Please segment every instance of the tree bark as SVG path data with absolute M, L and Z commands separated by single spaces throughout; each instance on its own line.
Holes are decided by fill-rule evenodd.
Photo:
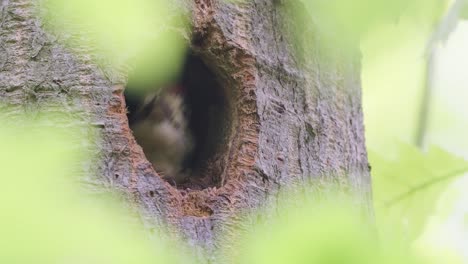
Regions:
M 190 243 L 199 247 L 200 251 L 211 256 L 224 244 L 229 243 L 242 219 L 240 212 L 257 209 L 266 203 L 274 204 L 280 190 L 287 188 L 311 192 L 310 186 L 321 186 L 339 183 L 350 187 L 359 198 L 366 210 L 370 210 L 370 177 L 365 143 L 361 104 L 359 56 L 343 56 L 337 51 L 328 52 L 326 57 L 319 41 L 320 35 L 312 25 L 302 25 L 303 21 L 293 20 L 301 6 L 287 6 L 276 0 L 258 0 L 234 2 L 209 0 L 196 0 L 175 3 L 192 15 L 191 49 L 215 75 L 226 98 L 226 110 L 222 138 L 205 171 L 213 180 L 212 185 L 198 190 L 177 189 L 157 175 L 133 137 L 128 125 L 123 92 L 127 73 L 125 67 L 118 69 L 113 65 L 97 64 L 92 47 L 66 48 L 63 40 L 72 41 L 75 36 L 57 36 L 44 30 L 36 11 L 41 6 L 34 0 L 3 0 L 1 4 L 0 35 L 0 101 L 11 106 L 2 113 L 11 117 L 29 110 L 65 111 L 72 117 L 77 111 L 87 118 L 73 119 L 73 122 L 93 125 L 86 133 L 99 129 L 100 138 L 87 144 L 91 147 L 98 145 L 95 155 L 100 159 L 86 168 L 81 176 L 83 182 L 120 190 L 138 205 L 141 217 L 149 229 L 170 225 Z M 43 108 L 44 102 L 53 102 L 61 108 Z M 307 39 L 301 35 L 313 36 Z

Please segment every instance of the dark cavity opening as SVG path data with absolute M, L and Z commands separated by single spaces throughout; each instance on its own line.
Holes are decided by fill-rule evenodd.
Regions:
M 138 143 L 142 147 L 149 162 L 153 163 L 155 169 L 164 179 L 177 188 L 197 190 L 220 185 L 222 172 L 224 168 L 223 154 L 227 148 L 230 122 L 230 106 L 227 91 L 221 86 L 217 77 L 209 67 L 196 55 L 189 53 L 186 58 L 183 70 L 177 78 L 169 84 L 152 86 L 149 90 L 145 87 L 137 87 L 138 80 L 134 79 L 137 74 L 129 76 L 129 80 L 125 92 L 129 122 Z M 174 133 L 139 136 L 140 124 L 145 122 L 153 127 L 165 122 L 172 112 L 178 111 L 178 104 L 173 105 L 164 98 L 167 93 L 181 99 L 181 105 L 184 119 L 183 124 L 176 124 L 171 128 Z M 171 158 L 166 159 L 160 155 L 170 157 L 180 155 L 182 152 L 184 156 L 183 161 L 180 165 L 180 170 L 169 172 L 164 170 Z M 165 144 L 173 138 L 163 138 L 173 134 L 178 134 L 177 128 L 182 129 L 185 123 L 187 132 L 181 132 L 185 136 L 175 138 L 177 142 L 173 146 Z M 191 147 L 185 149 L 183 144 L 191 144 Z M 138 91 L 146 90 L 143 94 Z M 158 94 L 154 98 L 152 94 Z M 183 148 L 179 152 L 177 148 Z M 191 150 L 184 154 L 187 149 Z

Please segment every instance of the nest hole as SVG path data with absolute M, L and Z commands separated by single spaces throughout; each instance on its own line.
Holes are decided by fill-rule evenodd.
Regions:
M 201 190 L 210 187 L 219 187 L 223 180 L 224 162 L 228 144 L 231 120 L 233 115 L 229 93 L 227 89 L 220 84 L 220 79 L 199 56 L 189 52 L 186 57 L 183 69 L 177 78 L 168 84 L 151 84 L 151 88 L 141 87 L 141 82 L 135 79 L 138 74 L 131 74 L 125 90 L 125 97 L 127 108 L 127 114 L 130 126 L 137 142 L 142 147 L 148 161 L 153 164 L 154 169 L 168 182 L 179 189 Z M 159 98 L 166 93 L 173 94 L 181 99 L 181 106 L 183 110 L 184 125 L 186 133 L 182 133 L 183 138 L 179 138 L 172 148 L 170 144 L 160 148 L 157 142 L 168 142 L 173 139 L 164 139 L 165 135 L 158 134 L 142 137 L 136 130 L 142 122 L 147 122 L 151 128 L 166 120 L 172 111 L 180 111 L 176 109 L 164 109 L 168 108 L 177 108 L 178 105 L 172 106 L 162 99 L 151 100 L 155 95 Z M 160 169 L 171 165 L 158 163 L 166 163 L 172 159 L 163 156 L 184 155 L 183 162 L 174 166 L 181 166 L 173 175 Z M 151 114 L 154 108 L 160 109 L 159 114 Z M 168 134 L 178 134 L 176 125 L 172 128 L 174 132 Z M 191 144 L 190 147 L 184 148 L 184 144 Z M 182 151 L 172 151 L 177 148 L 182 148 Z

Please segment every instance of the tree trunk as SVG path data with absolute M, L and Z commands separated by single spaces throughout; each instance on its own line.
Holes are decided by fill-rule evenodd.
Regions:
M 204 142 L 213 145 L 200 166 L 201 179 L 206 179 L 203 188 L 185 189 L 181 186 L 174 187 L 157 175 L 133 137 L 128 125 L 124 95 L 127 73 L 125 69 L 116 70 L 112 65 L 96 65 L 91 47 L 80 47 L 80 51 L 75 53 L 63 46 L 63 36 L 53 36 L 45 32 L 35 10 L 41 6 L 34 0 L 3 0 L 1 4 L 0 35 L 0 101 L 10 105 L 5 114 L 12 116 L 31 109 L 40 110 L 45 102 L 54 102 L 63 108 L 43 108 L 48 111 L 67 111 L 72 117 L 78 110 L 90 119 L 73 119 L 78 123 L 91 123 L 90 132 L 97 128 L 102 136 L 95 142 L 88 142 L 89 146 L 98 145 L 97 155 L 101 159 L 84 171 L 82 176 L 83 182 L 97 184 L 122 191 L 139 206 L 142 219 L 149 228 L 157 228 L 164 224 L 172 225 L 190 243 L 211 254 L 223 244 L 230 243 L 229 239 L 241 219 L 240 212 L 258 208 L 267 202 L 274 203 L 279 191 L 287 187 L 303 191 L 306 187 L 340 183 L 349 186 L 360 198 L 365 208 L 370 210 L 370 177 L 364 138 L 360 85 L 360 66 L 358 56 L 340 56 L 339 52 L 331 52 L 335 56 L 324 56 L 318 40 L 320 36 L 310 24 L 304 29 L 301 21 L 293 20 L 301 6 L 287 6 L 276 0 L 258 0 L 234 2 L 216 0 L 197 0 L 179 3 L 193 18 L 190 44 L 192 52 L 212 73 L 218 84 L 212 85 L 223 98 L 222 112 L 206 118 L 208 124 L 213 124 L 218 132 L 215 143 Z M 301 35 L 314 35 L 311 43 Z M 67 36 L 67 41 L 73 41 L 73 36 Z M 206 133 L 216 133 L 206 127 Z M 299 35 L 293 33 L 303 27 Z

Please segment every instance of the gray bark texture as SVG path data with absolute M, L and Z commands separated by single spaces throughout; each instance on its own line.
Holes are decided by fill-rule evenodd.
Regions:
M 274 204 L 280 190 L 288 188 L 312 193 L 308 186 L 319 186 L 339 183 L 347 186 L 358 196 L 366 210 L 370 210 L 370 176 L 364 137 L 361 97 L 359 56 L 341 56 L 338 51 L 326 53 L 319 45 L 320 34 L 303 21 L 291 19 L 303 8 L 297 3 L 290 7 L 277 0 L 258 0 L 233 2 L 217 0 L 177 1 L 173 4 L 182 7 L 192 19 L 192 28 L 187 41 L 193 50 L 215 74 L 227 96 L 226 132 L 222 143 L 207 173 L 220 180 L 218 185 L 198 190 L 179 190 L 157 175 L 137 144 L 128 125 L 123 92 L 127 76 L 126 67 L 116 67 L 96 62 L 92 47 L 68 48 L 63 43 L 73 41 L 74 35 L 61 36 L 46 32 L 36 10 L 41 8 L 36 0 L 1 0 L 0 19 L 0 102 L 8 104 L 3 114 L 11 117 L 24 112 L 41 110 L 45 102 L 52 102 L 59 107 L 44 109 L 83 117 L 73 121 L 93 126 L 85 133 L 99 130 L 99 140 L 85 143 L 93 147 L 97 146 L 95 164 L 90 164 L 82 175 L 83 182 L 121 191 L 132 201 L 136 203 L 143 221 L 149 229 L 169 226 L 190 244 L 198 247 L 201 253 L 213 257 L 218 249 L 231 243 L 230 239 L 242 224 L 242 212 L 255 210 L 267 203 Z

